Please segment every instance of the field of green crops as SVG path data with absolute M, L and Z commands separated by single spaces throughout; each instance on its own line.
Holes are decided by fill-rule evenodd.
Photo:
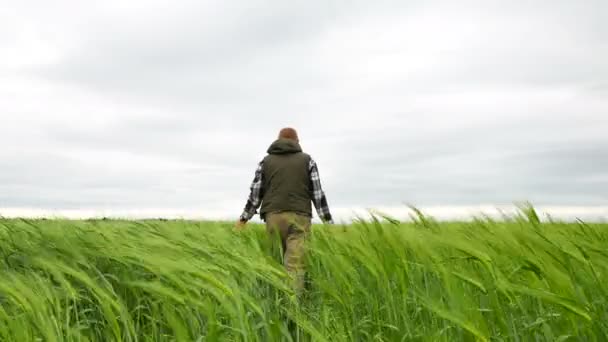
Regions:
M 401 223 L 388 219 L 371 220 L 350 225 L 315 226 L 309 242 L 307 291 L 301 299 L 293 296 L 281 264 L 280 252 L 267 237 L 263 225 L 250 224 L 244 232 L 233 232 L 232 223 L 148 220 L 141 221 L 91 220 L 87 221 L 0 219 L 0 340 L 5 341 L 446 341 L 608 341 L 608 225 L 578 222 L 569 224 L 539 219 L 531 208 L 513 217 L 496 221 L 486 218 L 467 222 L 439 223 L 419 215 L 413 222 Z

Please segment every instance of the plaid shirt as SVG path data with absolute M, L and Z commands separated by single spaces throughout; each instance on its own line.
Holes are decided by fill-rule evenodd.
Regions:
M 333 224 L 333 221 L 325 194 L 322 188 L 319 174 L 316 162 L 311 158 L 308 166 L 310 178 L 312 196 L 312 200 L 317 211 L 318 216 L 322 221 Z M 262 200 L 263 193 L 264 193 L 262 176 L 263 160 L 258 165 L 255 174 L 254 179 L 250 187 L 250 194 L 243 212 L 240 218 L 243 221 L 248 221 L 256 214 Z

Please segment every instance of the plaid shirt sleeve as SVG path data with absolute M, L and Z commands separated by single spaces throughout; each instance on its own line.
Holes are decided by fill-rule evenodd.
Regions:
M 326 196 L 322 188 L 318 168 L 316 163 L 311 157 L 309 164 L 309 168 L 311 187 L 313 202 L 317 211 L 319 217 L 322 221 L 333 224 L 333 221 L 328 204 Z
M 247 201 L 243 212 L 240 217 L 241 221 L 248 221 L 256 214 L 259 207 L 260 206 L 263 193 L 262 180 L 262 173 L 263 161 L 264 160 L 260 161 L 256 170 L 255 175 L 250 187 L 250 194 Z

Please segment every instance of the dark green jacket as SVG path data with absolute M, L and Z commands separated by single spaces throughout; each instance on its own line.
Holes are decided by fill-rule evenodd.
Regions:
M 310 156 L 302 151 L 301 147 L 296 141 L 285 139 L 279 139 L 272 143 L 267 150 L 268 155 L 264 158 L 263 165 L 263 185 L 264 191 L 260 213 L 261 217 L 270 212 L 291 211 L 297 212 L 312 217 L 312 204 L 311 188 L 309 169 Z

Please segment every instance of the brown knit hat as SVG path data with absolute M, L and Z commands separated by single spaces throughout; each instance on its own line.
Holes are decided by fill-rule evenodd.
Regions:
M 298 135 L 296 130 L 292 128 L 288 127 L 287 128 L 283 128 L 279 133 L 278 138 L 281 139 L 288 139 L 292 140 L 299 141 Z

